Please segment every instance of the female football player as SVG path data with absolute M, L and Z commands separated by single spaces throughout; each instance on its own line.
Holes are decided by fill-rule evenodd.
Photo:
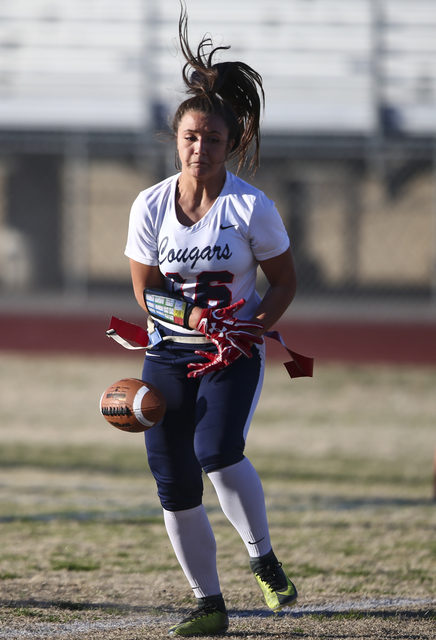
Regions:
M 226 161 L 237 159 L 238 170 L 246 164 L 253 146 L 251 169 L 258 165 L 261 111 L 264 99 L 261 76 L 243 62 L 215 62 L 217 50 L 229 47 L 212 48 L 211 39 L 203 39 L 195 53 L 189 48 L 186 10 L 182 8 L 179 24 L 180 48 L 186 60 L 182 75 L 190 97 L 180 104 L 172 121 L 180 172 L 139 194 L 131 209 L 126 255 L 130 258 L 133 287 L 138 302 L 153 320 L 149 330 L 151 348 L 146 353 L 142 378 L 158 386 L 167 399 L 167 411 L 162 421 L 144 434 L 149 464 L 157 484 L 166 529 L 179 562 L 197 598 L 198 608 L 168 632 L 182 636 L 222 634 L 228 628 L 228 617 L 217 573 L 215 540 L 202 500 L 204 472 L 211 479 L 222 509 L 245 543 L 252 571 L 269 606 L 275 612 L 297 600 L 297 589 L 285 574 L 272 549 L 261 482 L 253 466 L 244 455 L 245 438 L 261 391 L 264 368 L 263 334 L 282 316 L 296 294 L 296 276 L 288 237 L 274 204 L 260 191 L 226 170 Z M 255 290 L 256 272 L 259 265 L 270 285 L 262 300 Z

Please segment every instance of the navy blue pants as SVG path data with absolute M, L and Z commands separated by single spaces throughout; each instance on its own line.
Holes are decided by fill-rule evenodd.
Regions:
M 259 398 L 263 380 L 264 362 L 264 347 L 252 346 L 252 359 L 242 356 L 228 367 L 200 378 L 187 378 L 187 364 L 204 360 L 195 354 L 196 349 L 215 351 L 214 345 L 183 344 L 172 342 L 161 342 L 147 352 L 144 363 L 142 379 L 157 386 L 166 398 L 167 410 L 163 420 L 145 433 L 145 439 L 149 466 L 158 486 L 158 493 L 162 506 L 169 511 L 187 510 L 198 506 L 202 503 L 203 488 L 202 471 L 208 473 L 240 462 L 244 457 L 245 440 L 251 419 Z M 159 326 L 162 335 L 177 334 Z

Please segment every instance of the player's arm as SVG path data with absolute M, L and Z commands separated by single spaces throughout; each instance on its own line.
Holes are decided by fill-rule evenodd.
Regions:
M 153 287 L 159 289 L 164 289 L 164 278 L 158 266 L 149 266 L 130 259 L 130 265 L 132 282 L 135 298 L 142 309 L 148 313 L 144 299 L 143 292 L 146 287 Z
M 295 295 L 297 287 L 297 282 L 295 268 L 291 249 L 289 248 L 286 252 L 276 257 L 260 262 L 260 267 L 265 275 L 270 286 L 253 316 L 253 320 L 260 322 L 264 326 L 264 331 L 255 331 L 256 334 L 261 335 L 272 327 L 282 316 L 292 301 Z
M 149 289 L 162 290 L 162 293 L 165 294 L 164 277 L 160 271 L 158 266 L 148 266 L 130 259 L 130 263 L 131 275 L 134 293 L 136 300 L 143 310 L 149 313 L 144 297 L 144 290 Z M 200 319 L 203 309 L 196 306 L 189 305 L 189 312 L 188 323 L 190 328 L 195 329 Z

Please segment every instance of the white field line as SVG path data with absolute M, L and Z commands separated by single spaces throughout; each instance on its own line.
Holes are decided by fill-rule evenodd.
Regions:
M 337 602 L 328 604 L 318 605 L 306 605 L 291 608 L 293 614 L 307 615 L 321 613 L 339 613 L 355 611 L 364 611 L 385 609 L 394 608 L 400 608 L 405 609 L 409 607 L 436 605 L 436 599 L 418 599 L 396 598 L 384 598 L 380 599 L 367 599 L 360 601 Z
M 145 626 L 150 623 L 160 625 L 174 624 L 179 618 L 173 613 L 171 616 L 147 616 L 130 620 L 123 618 L 94 622 L 79 622 L 55 624 L 29 622 L 28 628 L 4 627 L 0 631 L 0 639 L 11 640 L 26 638 L 40 639 L 58 637 L 68 634 L 78 635 L 92 631 L 112 631 L 116 629 L 124 629 Z M 367 599 L 359 601 L 328 603 L 321 605 L 305 605 L 298 607 L 288 608 L 276 615 L 292 615 L 299 618 L 304 615 L 344 613 L 355 611 L 374 611 L 393 608 L 400 608 L 407 611 L 407 607 L 436 605 L 436 599 L 431 599 L 381 598 L 383 599 Z M 256 610 L 243 613 L 230 613 L 230 619 L 235 619 L 251 617 L 266 617 L 274 614 L 267 611 Z
M 113 631 L 117 629 L 124 629 L 144 626 L 150 623 L 156 624 L 168 624 L 168 619 L 145 617 L 131 621 L 125 619 L 107 620 L 103 622 L 77 622 L 64 624 L 30 623 L 27 628 L 3 627 L 0 631 L 0 638 L 10 640 L 25 638 L 41 639 L 45 638 L 60 637 L 67 634 L 71 634 L 78 635 L 82 633 L 88 633 L 91 631 Z

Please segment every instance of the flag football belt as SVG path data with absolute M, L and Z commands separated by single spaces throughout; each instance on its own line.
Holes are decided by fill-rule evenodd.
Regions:
M 140 326 L 127 322 L 112 316 L 110 322 L 106 335 L 116 341 L 124 347 L 130 350 L 135 350 L 142 349 L 147 351 L 152 348 L 161 341 L 167 341 L 179 343 L 198 344 L 212 343 L 209 339 L 203 336 L 162 336 L 157 328 L 156 328 L 152 317 L 148 316 L 147 324 L 148 332 Z M 284 348 L 291 357 L 293 361 L 284 363 L 286 369 L 291 378 L 304 377 L 312 377 L 314 359 L 300 354 L 288 348 L 279 332 L 275 331 L 267 331 L 264 336 L 278 341 Z M 131 342 L 135 342 L 137 346 L 133 346 Z
M 114 317 L 111 318 L 110 325 L 106 333 L 107 336 L 112 338 L 126 349 L 133 350 L 148 350 L 152 348 L 162 341 L 189 344 L 211 344 L 211 341 L 205 336 L 162 335 L 156 326 L 153 318 L 150 314 L 147 319 L 147 332 L 141 327 Z M 130 342 L 135 342 L 138 346 L 133 346 Z

